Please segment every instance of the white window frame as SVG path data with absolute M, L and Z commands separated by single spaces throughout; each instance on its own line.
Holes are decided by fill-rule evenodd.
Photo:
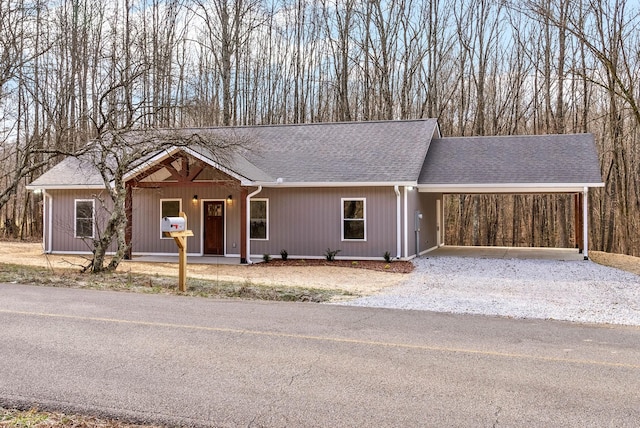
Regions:
M 341 240 L 349 242 L 367 242 L 367 217 L 366 202 L 366 198 L 362 197 L 352 197 L 350 198 L 341 198 L 340 211 L 341 223 L 340 221 L 341 235 Z M 344 228 L 345 220 L 352 221 L 363 221 L 364 227 L 364 237 L 361 239 L 346 239 L 344 235 L 345 230 Z M 348 201 L 363 201 L 363 216 L 362 220 L 358 219 L 344 219 L 344 203 Z
M 88 238 L 93 239 L 95 235 L 95 199 L 91 199 L 87 198 L 88 199 L 74 199 L 74 238 L 83 239 Z M 78 202 L 90 202 L 92 207 L 91 226 L 91 235 L 83 236 L 79 236 L 77 228 L 78 216 Z
M 162 230 L 162 224 L 163 216 L 162 214 L 163 202 L 173 202 L 178 201 L 179 203 L 179 212 L 182 212 L 183 208 L 182 207 L 182 198 L 164 198 L 160 199 L 160 208 L 159 215 L 160 213 L 159 224 L 158 222 L 159 229 L 160 239 L 174 239 L 168 236 L 164 236 Z
M 269 241 L 269 198 L 250 198 L 250 204 L 254 202 L 265 202 L 266 204 L 265 211 L 266 209 L 266 220 L 265 218 L 266 225 L 266 229 L 265 238 L 254 238 L 250 237 L 251 240 L 258 241 Z M 253 219 L 249 218 L 249 224 L 250 226 Z M 249 216 L 251 213 L 251 207 L 249 207 Z M 249 227 L 249 234 L 251 230 L 251 227 Z

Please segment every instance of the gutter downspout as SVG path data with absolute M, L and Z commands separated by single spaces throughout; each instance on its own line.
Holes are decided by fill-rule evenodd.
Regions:
M 394 189 L 396 196 L 396 200 L 397 232 L 397 254 L 395 258 L 400 259 L 402 254 L 401 253 L 402 230 L 401 207 L 401 196 L 398 185 L 394 185 Z
M 246 226 L 245 224 L 246 230 L 246 264 L 252 264 L 250 257 L 251 252 L 250 247 L 250 199 L 254 196 L 258 194 L 262 191 L 262 185 L 259 185 L 257 190 L 247 195 L 246 200 Z

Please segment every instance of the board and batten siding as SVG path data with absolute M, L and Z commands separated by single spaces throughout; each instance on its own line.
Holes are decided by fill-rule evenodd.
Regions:
M 94 216 L 94 236 L 98 237 L 105 224 L 112 206 L 110 197 L 106 190 L 86 189 L 88 190 L 47 190 L 50 199 L 51 216 L 50 231 L 49 230 L 49 218 L 46 219 L 44 239 L 45 251 L 50 251 L 54 253 L 91 253 L 93 249 L 92 239 L 88 238 L 78 238 L 74 237 L 75 223 L 75 200 L 94 200 L 95 211 Z M 116 251 L 113 244 L 108 251 Z M 45 198 L 45 203 L 49 203 Z
M 219 186 L 213 186 L 183 187 L 173 186 L 161 188 L 143 188 L 133 189 L 132 238 L 131 242 L 133 254 L 178 254 L 178 249 L 173 239 L 161 239 L 160 230 L 161 215 L 159 202 L 163 199 L 180 199 L 182 203 L 182 209 L 187 216 L 187 228 L 193 231 L 194 236 L 187 239 L 187 254 L 202 254 L 202 230 L 203 202 L 210 200 L 224 201 L 225 229 L 225 255 L 231 255 L 240 256 L 240 193 L 238 189 Z M 232 195 L 232 202 L 227 204 L 226 200 L 228 195 Z M 193 202 L 193 195 L 199 196 L 197 202 Z
M 251 253 L 254 258 L 268 253 L 273 256 L 279 256 L 281 250 L 286 250 L 290 257 L 322 257 L 327 249 L 340 251 L 337 257 L 368 258 L 382 258 L 386 250 L 395 257 L 397 233 L 396 195 L 393 187 L 363 187 L 345 188 L 264 188 L 254 199 L 269 199 L 269 240 L 251 240 Z M 366 199 L 366 241 L 342 241 L 342 199 Z

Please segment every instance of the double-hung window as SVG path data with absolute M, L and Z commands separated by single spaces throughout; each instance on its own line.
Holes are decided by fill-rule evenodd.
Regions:
M 95 203 L 93 199 L 75 199 L 74 222 L 74 236 L 77 238 L 94 238 L 94 205 Z
M 178 217 L 180 212 L 182 211 L 182 199 L 160 199 L 160 212 L 161 214 L 159 224 L 160 235 L 161 239 L 172 239 L 168 236 L 165 237 L 162 231 L 162 219 L 165 217 Z
M 342 223 L 342 240 L 348 241 L 349 240 L 362 241 L 366 240 L 366 202 L 365 198 L 342 198 L 342 213 L 341 217 Z
M 261 240 L 268 240 L 268 199 L 250 199 L 250 239 Z

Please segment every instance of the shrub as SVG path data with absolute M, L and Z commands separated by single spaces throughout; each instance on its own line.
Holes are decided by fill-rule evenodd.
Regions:
M 268 254 L 263 254 L 263 260 L 266 264 L 267 263 L 271 261 L 271 256 Z
M 336 255 L 342 250 L 336 249 L 338 250 L 332 250 L 329 248 L 328 247 L 324 254 L 327 261 L 335 261 L 335 259 Z
M 390 263 L 392 259 L 389 251 L 385 251 L 383 258 L 384 257 L 385 262 Z
M 285 261 L 288 259 L 288 252 L 284 249 L 283 248 L 280 252 L 281 258 L 284 262 Z

